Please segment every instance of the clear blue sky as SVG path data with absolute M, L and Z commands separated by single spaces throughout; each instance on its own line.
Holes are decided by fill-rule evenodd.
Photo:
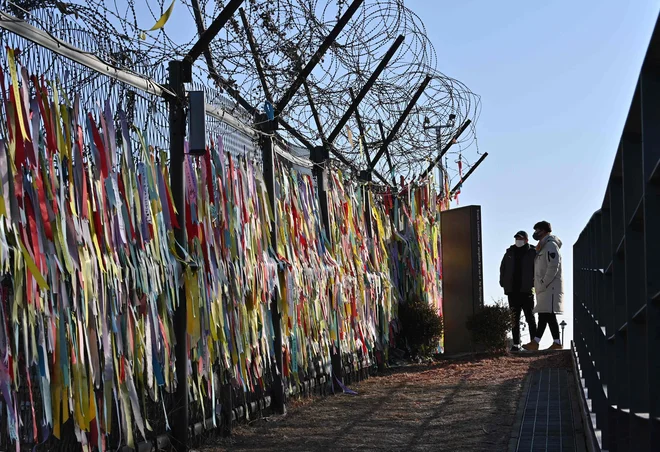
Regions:
M 506 248 L 513 243 L 513 234 L 521 228 L 530 232 L 535 222 L 544 219 L 550 221 L 556 234 L 562 239 L 567 311 L 565 316 L 567 341 L 572 335 L 572 246 L 594 211 L 600 208 L 617 146 L 644 56 L 660 7 L 658 0 L 509 1 L 465 0 L 451 2 L 445 1 L 410 0 L 405 3 L 423 18 L 438 54 L 438 66 L 441 71 L 462 81 L 482 97 L 482 113 L 476 128 L 480 150 L 490 155 L 463 187 L 460 205 L 481 204 L 483 217 L 485 297 L 486 301 L 503 296 L 498 283 L 500 261 Z M 544 345 L 550 341 L 547 331 Z
M 616 149 L 641 65 L 660 6 L 660 0 L 501 1 L 481 0 L 406 0 L 405 4 L 421 17 L 438 54 L 438 70 L 463 82 L 482 97 L 482 113 L 476 128 L 480 150 L 490 155 L 464 186 L 460 200 L 461 205 L 477 204 L 482 206 L 483 219 L 485 299 L 489 301 L 504 296 L 498 284 L 499 264 L 504 251 L 513 241 L 512 235 L 521 228 L 530 233 L 535 222 L 545 219 L 551 222 L 556 233 L 564 242 L 563 251 L 566 299 L 567 342 L 572 336 L 572 246 L 591 215 L 601 205 Z M 166 27 L 173 38 L 189 39 L 195 31 L 188 11 L 177 3 L 173 19 Z M 542 345 L 549 343 L 549 333 Z

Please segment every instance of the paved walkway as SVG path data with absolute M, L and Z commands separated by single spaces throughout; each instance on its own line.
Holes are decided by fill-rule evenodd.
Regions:
M 578 409 L 576 387 L 573 372 L 566 369 L 548 368 L 532 372 L 529 376 L 521 397 L 517 419 L 512 432 L 512 440 L 509 447 L 510 451 L 531 452 L 583 452 L 585 443 L 582 431 L 582 425 Z
M 254 421 L 249 425 L 236 428 L 232 437 L 208 446 L 207 452 L 232 451 L 403 451 L 507 451 L 517 440 L 521 425 L 528 426 L 529 422 L 519 414 L 521 409 L 533 414 L 538 428 L 533 430 L 534 448 L 520 449 L 529 451 L 562 449 L 538 449 L 542 432 L 554 432 L 554 417 L 543 420 L 543 403 L 555 396 L 552 381 L 560 381 L 558 396 L 565 397 L 567 385 L 560 382 L 569 382 L 570 355 L 565 353 L 472 358 L 447 361 L 432 365 L 414 366 L 393 370 L 386 375 L 372 378 L 351 387 L 358 396 L 341 395 L 315 399 L 304 399 L 289 405 L 289 415 Z M 546 412 L 555 412 L 554 403 L 545 405 Z M 561 424 L 568 430 L 568 423 Z

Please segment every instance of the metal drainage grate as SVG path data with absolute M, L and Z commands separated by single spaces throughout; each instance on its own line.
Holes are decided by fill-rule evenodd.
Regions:
M 523 452 L 576 452 L 576 438 L 572 412 L 571 398 L 569 386 L 569 374 L 567 370 L 559 369 L 543 369 L 532 374 L 526 398 L 524 413 L 520 429 L 516 450 Z

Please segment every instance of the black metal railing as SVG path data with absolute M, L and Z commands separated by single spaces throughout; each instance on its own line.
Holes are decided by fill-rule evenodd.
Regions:
M 574 248 L 574 298 L 575 350 L 594 434 L 602 450 L 635 451 L 660 450 L 660 48 L 660 25 L 656 24 L 629 111 L 601 209 L 595 213 L 581 234 Z

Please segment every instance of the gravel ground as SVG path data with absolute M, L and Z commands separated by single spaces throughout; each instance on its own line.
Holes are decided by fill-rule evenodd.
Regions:
M 429 365 L 416 365 L 391 370 L 382 376 L 371 378 L 350 388 L 358 392 L 357 396 L 341 395 L 324 398 L 306 399 L 289 404 L 287 416 L 263 419 L 236 428 L 232 437 L 220 440 L 206 448 L 205 452 L 234 451 L 400 451 L 506 451 L 525 375 L 531 370 L 545 367 L 571 368 L 570 352 L 559 352 L 533 355 L 472 357 L 460 360 L 448 360 Z

